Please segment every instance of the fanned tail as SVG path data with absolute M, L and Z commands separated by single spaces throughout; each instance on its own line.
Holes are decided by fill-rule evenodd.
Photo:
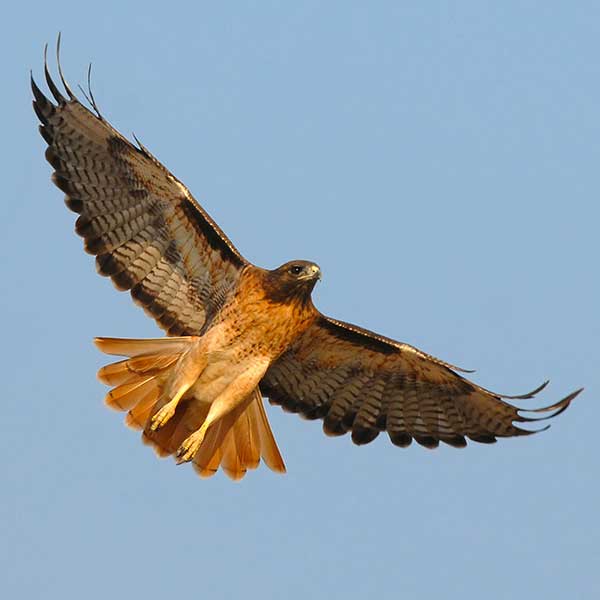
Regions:
M 114 386 L 105 397 L 106 404 L 113 409 L 130 411 L 130 419 L 126 419 L 127 423 L 137 427 L 142 420 L 142 415 L 151 410 L 159 398 L 161 390 L 170 373 L 170 369 L 176 364 L 181 355 L 189 349 L 191 343 L 195 342 L 197 338 L 191 337 L 144 339 L 95 338 L 95 345 L 104 353 L 130 357 L 124 360 L 107 365 L 98 371 L 98 377 L 103 383 Z M 135 416 L 131 414 L 135 409 Z
M 152 429 L 152 418 L 170 399 L 171 376 L 180 359 L 199 338 L 191 336 L 150 339 L 95 338 L 97 348 L 108 354 L 129 357 L 101 368 L 97 376 L 102 382 L 114 387 L 108 393 L 104 402 L 115 410 L 128 411 L 125 421 L 129 427 L 143 430 L 142 437 L 144 443 L 151 445 L 159 456 L 163 457 L 175 454 L 185 439 L 200 429 L 208 414 L 210 405 L 193 397 L 183 397 L 169 420 L 159 428 Z M 257 387 L 246 401 L 208 428 L 204 439 L 193 459 L 194 468 L 201 477 L 210 477 L 221 467 L 232 480 L 242 479 L 248 470 L 257 468 L 262 458 L 267 466 L 277 473 L 285 473 L 285 466 L 268 421 L 260 391 Z

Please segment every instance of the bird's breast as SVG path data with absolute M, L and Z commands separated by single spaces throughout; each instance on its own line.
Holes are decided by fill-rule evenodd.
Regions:
M 271 303 L 263 298 L 250 296 L 237 298 L 223 309 L 221 313 L 206 333 L 207 347 L 212 351 L 226 351 L 231 361 L 241 360 L 250 355 L 264 356 L 274 360 L 286 350 L 306 329 L 316 317 L 316 311 L 312 306 L 306 307 L 300 305 Z

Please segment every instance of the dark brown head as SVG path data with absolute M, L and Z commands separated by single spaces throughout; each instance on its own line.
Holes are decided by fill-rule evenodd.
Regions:
M 309 299 L 312 291 L 317 281 L 321 279 L 321 272 L 319 266 L 312 262 L 300 260 L 294 260 L 286 263 L 276 269 L 267 272 L 265 281 L 268 298 L 275 302 L 286 302 L 294 300 L 305 301 Z

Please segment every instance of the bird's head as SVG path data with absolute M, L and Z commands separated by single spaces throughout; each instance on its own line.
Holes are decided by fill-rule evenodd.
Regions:
M 286 302 L 294 299 L 305 300 L 309 299 L 312 291 L 317 281 L 321 279 L 321 271 L 318 265 L 310 261 L 298 260 L 288 262 L 273 270 L 267 272 L 267 280 L 268 284 L 267 289 L 268 294 L 271 299 L 278 302 Z

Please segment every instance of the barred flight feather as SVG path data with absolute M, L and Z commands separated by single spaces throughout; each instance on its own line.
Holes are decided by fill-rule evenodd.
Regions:
M 350 431 L 355 444 L 365 444 L 375 439 L 379 431 L 386 431 L 393 444 L 405 448 L 414 440 L 425 447 L 436 448 L 440 441 L 454 447 L 465 447 L 467 438 L 480 443 L 494 443 L 498 437 L 524 436 L 536 432 L 518 427 L 513 423 L 539 421 L 541 417 L 526 417 L 520 414 L 521 410 L 503 400 L 504 396 L 485 390 L 456 373 L 450 365 L 399 342 L 394 342 L 363 329 L 321 316 L 268 370 L 260 386 L 272 403 L 311 418 L 322 418 L 324 431 L 329 435 L 342 435 Z M 552 406 L 533 410 L 537 412 L 555 411 L 549 417 L 564 411 L 581 390 L 577 390 Z M 529 399 L 543 388 L 545 383 L 536 390 L 514 398 Z

